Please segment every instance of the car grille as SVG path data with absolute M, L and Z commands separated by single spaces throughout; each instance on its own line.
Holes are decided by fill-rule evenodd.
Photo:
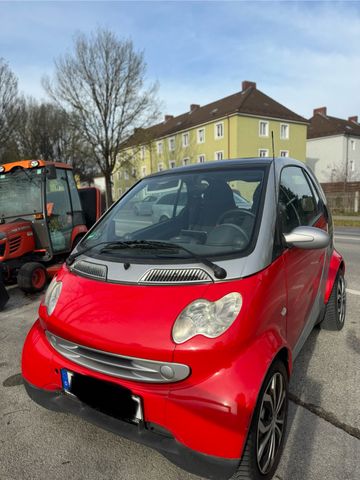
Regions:
M 123 356 L 86 347 L 63 339 L 47 331 L 46 335 L 53 348 L 60 354 L 75 363 L 95 371 L 115 377 L 142 382 L 153 383 L 168 383 L 177 382 L 184 379 L 190 375 L 190 367 L 180 364 L 153 361 L 131 357 Z
M 9 253 L 12 254 L 16 252 L 20 246 L 21 242 L 21 236 L 15 236 L 17 237 L 13 237 L 8 240 L 9 244 Z
M 187 283 L 191 282 L 196 283 L 212 282 L 211 278 L 206 271 L 196 268 L 190 268 L 186 269 L 154 269 L 150 270 L 143 275 L 138 283 L 152 284 L 157 283 Z
M 0 257 L 4 256 L 5 252 L 5 244 L 6 246 L 5 242 L 1 242 L 3 243 L 0 243 Z
M 106 280 L 107 276 L 107 269 L 106 265 L 98 264 L 83 260 L 77 260 L 71 268 L 71 270 L 83 275 L 104 280 Z

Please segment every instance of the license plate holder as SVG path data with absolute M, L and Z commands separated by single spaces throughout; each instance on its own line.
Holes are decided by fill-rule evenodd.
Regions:
M 120 385 L 73 372 L 66 369 L 61 369 L 62 388 L 65 394 L 77 398 L 82 402 L 94 409 L 118 419 L 137 424 L 143 420 L 143 414 L 142 401 L 141 397 L 135 395 L 128 389 Z

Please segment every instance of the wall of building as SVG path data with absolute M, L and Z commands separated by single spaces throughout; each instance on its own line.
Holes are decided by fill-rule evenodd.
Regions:
M 132 166 L 127 172 L 125 168 L 118 168 L 113 175 L 114 193 L 114 198 L 118 198 L 128 188 L 135 182 L 136 178 L 140 178 L 154 172 L 184 165 L 186 159 L 187 164 L 199 162 L 200 155 L 204 156 L 205 161 L 215 161 L 217 153 L 221 153 L 223 159 L 247 157 L 259 157 L 261 148 L 267 150 L 267 155 L 272 156 L 271 130 L 274 132 L 275 155 L 280 156 L 282 150 L 290 156 L 305 161 L 307 126 L 284 121 L 265 119 L 247 116 L 232 115 L 232 116 L 210 122 L 206 124 L 159 139 L 155 140 L 145 147 L 143 155 L 140 147 L 129 148 L 120 155 L 131 157 Z M 266 120 L 268 124 L 268 136 L 259 136 L 259 120 Z M 287 124 L 289 129 L 288 139 L 280 139 L 280 132 L 281 124 Z M 215 133 L 218 122 L 223 124 L 223 136 L 218 139 Z M 204 129 L 205 135 L 205 143 L 198 143 L 198 129 Z M 189 135 L 189 143 L 188 147 L 183 147 L 183 135 L 186 131 Z M 172 136 L 175 140 L 175 148 L 172 152 L 169 147 L 169 140 Z M 158 152 L 158 142 L 162 142 L 162 151 Z
M 307 140 L 306 153 L 307 161 L 315 173 L 320 182 L 324 182 L 349 181 L 356 181 L 360 180 L 360 139 L 353 137 L 348 137 L 344 135 L 331 136 Z
M 306 159 L 306 147 L 307 125 L 293 123 L 286 121 L 274 120 L 252 117 L 238 117 L 238 129 L 237 133 L 238 139 L 238 157 L 245 157 L 259 156 L 259 151 L 264 149 L 268 151 L 268 156 L 272 156 L 272 142 L 271 133 L 273 130 L 274 136 L 274 144 L 275 156 L 281 156 L 281 151 L 288 152 L 288 156 L 303 161 Z M 264 120 L 268 121 L 268 136 L 259 136 L 259 122 Z M 280 129 L 282 124 L 288 125 L 289 132 L 288 139 L 282 139 L 280 136 Z

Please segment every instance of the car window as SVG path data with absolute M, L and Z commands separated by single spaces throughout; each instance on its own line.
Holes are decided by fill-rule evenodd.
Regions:
M 176 196 L 176 194 L 169 194 L 164 196 L 156 203 L 163 205 L 169 205 L 174 203 Z
M 298 226 L 303 226 L 312 225 L 319 212 L 319 202 L 315 197 L 306 178 L 302 169 L 298 167 L 286 167 L 282 170 L 281 177 L 279 195 L 279 208 L 281 219 L 283 233 L 288 233 Z

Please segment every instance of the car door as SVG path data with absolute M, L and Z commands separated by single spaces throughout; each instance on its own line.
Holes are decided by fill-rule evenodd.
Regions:
M 70 250 L 71 242 L 71 235 L 73 227 L 73 216 L 72 212 L 69 188 L 65 170 L 56 168 L 56 178 L 48 179 L 46 181 L 46 206 L 47 220 L 52 246 L 52 251 L 55 253 L 66 252 Z
M 327 253 L 326 249 L 313 249 L 307 250 L 294 247 L 287 247 L 283 253 L 287 286 L 287 335 L 290 346 L 294 349 L 296 354 L 302 345 L 320 312 L 320 296 L 325 262 Z M 289 233 L 298 226 L 314 226 L 327 230 L 327 221 L 321 206 L 321 201 L 304 170 L 300 167 L 288 166 L 283 169 L 281 173 L 279 197 L 280 228 L 283 234 Z

